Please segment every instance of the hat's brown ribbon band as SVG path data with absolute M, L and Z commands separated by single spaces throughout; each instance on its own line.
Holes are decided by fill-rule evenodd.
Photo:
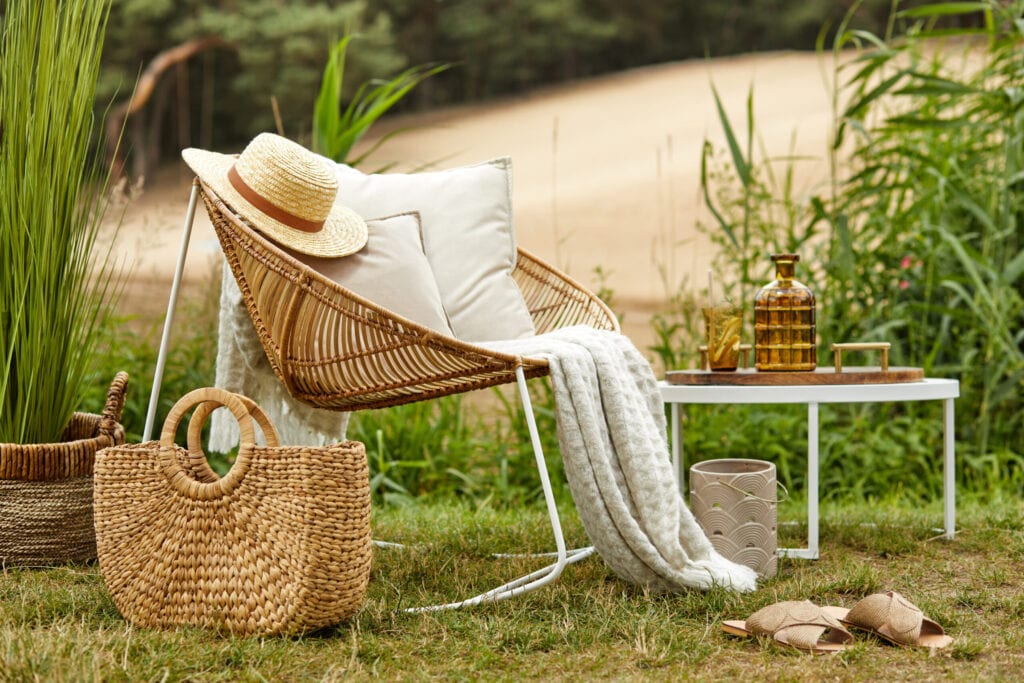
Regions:
M 324 225 L 324 221 L 311 221 L 294 215 L 277 206 L 252 189 L 241 177 L 233 164 L 227 175 L 229 181 L 236 191 L 247 201 L 270 218 L 288 226 L 304 232 L 313 233 L 320 231 Z

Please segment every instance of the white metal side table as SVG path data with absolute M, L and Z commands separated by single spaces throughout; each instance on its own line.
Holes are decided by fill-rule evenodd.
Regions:
M 948 379 L 926 378 L 916 382 L 885 384 L 849 384 L 762 386 L 738 385 L 684 385 L 659 382 L 662 401 L 670 405 L 671 451 L 677 482 L 682 483 L 685 463 L 682 442 L 682 425 L 680 419 L 680 405 L 685 404 L 807 404 L 808 444 L 807 451 L 808 547 L 779 549 L 780 556 L 817 560 L 819 552 L 819 404 L 835 403 L 894 402 L 940 400 L 944 402 L 943 418 L 944 426 L 943 448 L 944 466 L 944 537 L 952 540 L 955 532 L 955 430 L 954 401 L 959 395 L 959 381 Z

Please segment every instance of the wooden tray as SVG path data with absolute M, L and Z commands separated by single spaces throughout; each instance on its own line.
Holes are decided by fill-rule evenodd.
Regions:
M 922 368 L 906 367 L 890 367 L 884 371 L 878 366 L 844 367 L 839 373 L 832 367 L 820 367 L 812 372 L 760 372 L 754 369 L 740 369 L 736 371 L 680 370 L 667 372 L 665 380 L 670 384 L 681 385 L 739 385 L 762 386 L 856 384 L 879 384 L 916 382 L 924 379 L 924 372 Z

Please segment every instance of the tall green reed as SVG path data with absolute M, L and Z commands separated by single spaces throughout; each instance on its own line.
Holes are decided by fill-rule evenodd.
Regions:
M 843 104 L 835 113 L 835 149 L 848 169 L 829 212 L 833 229 L 827 253 L 828 274 L 821 300 L 833 328 L 846 338 L 885 338 L 893 342 L 895 361 L 923 366 L 927 372 L 960 378 L 962 395 L 958 407 L 969 419 L 961 420 L 958 435 L 967 478 L 980 486 L 1024 485 L 1024 407 L 1020 401 L 1024 381 L 1024 240 L 1019 222 L 1024 214 L 1024 21 L 1024 2 L 935 3 L 903 11 L 894 5 L 894 36 L 880 37 L 856 31 L 841 31 L 834 43 L 836 88 L 841 91 Z M 947 28 L 949 17 L 980 13 L 984 20 L 980 29 Z M 844 59 L 848 47 L 859 48 L 855 60 Z
M 117 284 L 106 258 L 93 259 L 100 218 L 104 210 L 107 173 L 98 166 L 90 148 L 97 128 L 92 106 L 110 0 L 67 0 L 48 2 L 6 3 L 0 48 L 0 222 L 0 368 L 0 442 L 55 442 L 84 397 L 85 383 L 106 315 L 110 312 Z
M 748 97 L 745 141 L 740 139 L 715 93 L 728 151 L 727 155 L 706 144 L 700 179 L 714 221 L 709 233 L 720 249 L 716 268 L 743 293 L 759 283 L 751 260 L 765 261 L 771 250 L 799 251 L 806 254 L 803 267 L 818 298 L 819 353 L 824 356 L 828 341 L 892 341 L 893 363 L 922 366 L 927 373 L 961 380 L 958 433 L 961 482 L 977 490 L 1024 487 L 1024 410 L 1020 398 L 1024 383 L 1024 256 L 1020 220 L 1024 212 L 1024 1 L 1005 2 L 935 3 L 903 11 L 895 1 L 887 34 L 879 36 L 850 28 L 857 4 L 838 28 L 829 53 L 819 41 L 821 55 L 832 59 L 833 140 L 822 155 L 831 169 L 826 184 L 797 193 L 791 181 L 798 158 L 753 154 L 757 129 Z M 852 495 L 878 495 L 891 487 L 891 465 L 912 475 L 901 480 L 912 496 L 928 494 L 939 482 L 933 450 L 920 442 L 939 418 L 926 405 L 837 408 L 829 415 L 856 438 L 824 440 L 824 470 L 841 474 L 833 483 Z M 948 28 L 950 18 L 981 13 L 980 29 Z

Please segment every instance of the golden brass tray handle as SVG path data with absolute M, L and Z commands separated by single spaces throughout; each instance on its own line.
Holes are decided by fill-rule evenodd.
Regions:
M 878 342 L 876 343 L 832 343 L 830 347 L 834 355 L 834 365 L 836 374 L 842 372 L 842 355 L 843 351 L 874 351 L 876 350 L 881 352 L 881 372 L 888 372 L 889 364 L 888 354 L 892 344 L 888 342 Z

